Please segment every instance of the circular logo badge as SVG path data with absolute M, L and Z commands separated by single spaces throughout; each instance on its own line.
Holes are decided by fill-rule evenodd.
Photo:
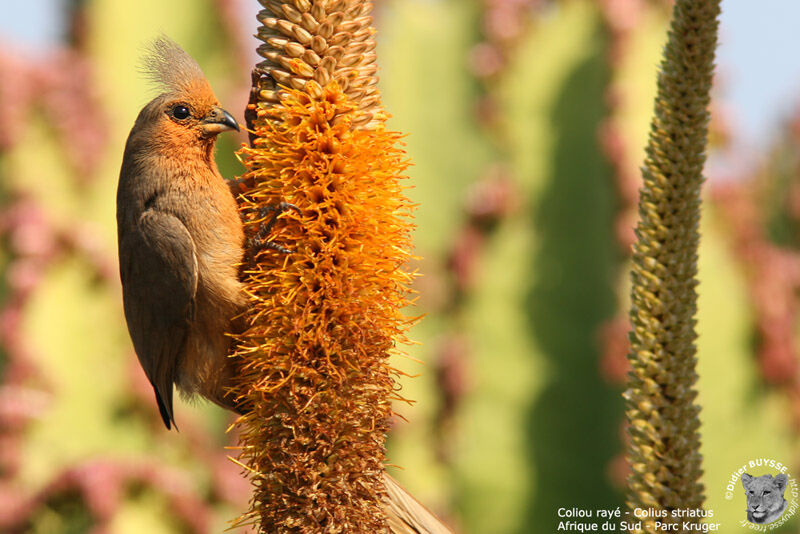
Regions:
M 787 465 L 771 458 L 756 458 L 744 463 L 730 475 L 725 488 L 725 499 L 730 500 L 741 500 L 741 504 L 746 504 L 746 517 L 741 518 L 740 525 L 745 526 L 757 531 L 768 531 L 780 526 L 797 512 L 800 489 L 795 478 L 789 474 Z

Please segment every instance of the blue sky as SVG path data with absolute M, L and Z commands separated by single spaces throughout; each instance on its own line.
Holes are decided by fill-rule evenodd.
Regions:
M 800 19 L 800 0 L 723 0 L 722 5 L 720 44 L 718 59 L 721 81 L 719 94 L 726 102 L 731 111 L 737 133 L 746 144 L 764 147 L 780 118 L 800 106 L 800 34 L 797 30 Z
M 2 10 L 4 16 L 0 17 L 0 39 L 11 39 L 36 48 L 45 47 L 56 43 L 61 33 L 59 14 L 60 9 L 54 9 L 54 7 L 60 7 L 64 4 L 63 0 L 26 0 L 22 1 L 10 0 L 5 0 Z
M 738 145 L 750 152 L 766 146 L 780 119 L 800 104 L 800 34 L 797 30 L 797 24 L 800 19 L 800 0 L 723 0 L 721 43 L 718 55 L 721 82 L 718 93 L 729 109 Z M 10 37 L 31 47 L 40 48 L 55 43 L 60 33 L 55 6 L 62 4 L 63 0 L 33 0 L 17 1 L 5 0 L 0 25 L 0 37 Z

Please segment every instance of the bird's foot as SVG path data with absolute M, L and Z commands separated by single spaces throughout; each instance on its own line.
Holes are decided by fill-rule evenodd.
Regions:
M 262 222 L 258 232 L 248 241 L 248 249 L 253 250 L 253 257 L 262 250 L 267 249 L 275 250 L 284 254 L 290 254 L 292 251 L 282 246 L 267 239 L 280 215 L 290 209 L 295 210 L 298 214 L 302 211 L 293 204 L 286 202 L 281 202 L 276 205 L 267 206 L 259 209 L 258 215 Z M 271 213 L 271 217 L 267 218 Z

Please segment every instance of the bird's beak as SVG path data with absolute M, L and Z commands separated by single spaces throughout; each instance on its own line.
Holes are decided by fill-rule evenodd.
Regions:
M 215 135 L 225 131 L 234 130 L 239 131 L 240 129 L 236 120 L 230 113 L 223 109 L 215 106 L 211 110 L 200 123 L 204 132 L 209 135 Z

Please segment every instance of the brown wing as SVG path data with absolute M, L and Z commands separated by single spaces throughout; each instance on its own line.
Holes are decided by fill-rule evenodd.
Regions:
M 188 231 L 179 219 L 169 214 L 148 208 L 141 216 L 135 228 L 120 234 L 120 267 L 125 315 L 132 340 L 141 365 L 154 388 L 161 415 L 167 428 L 174 424 L 173 407 L 173 386 L 179 361 L 184 355 L 186 338 L 192 314 L 197 286 L 197 263 L 194 243 Z

